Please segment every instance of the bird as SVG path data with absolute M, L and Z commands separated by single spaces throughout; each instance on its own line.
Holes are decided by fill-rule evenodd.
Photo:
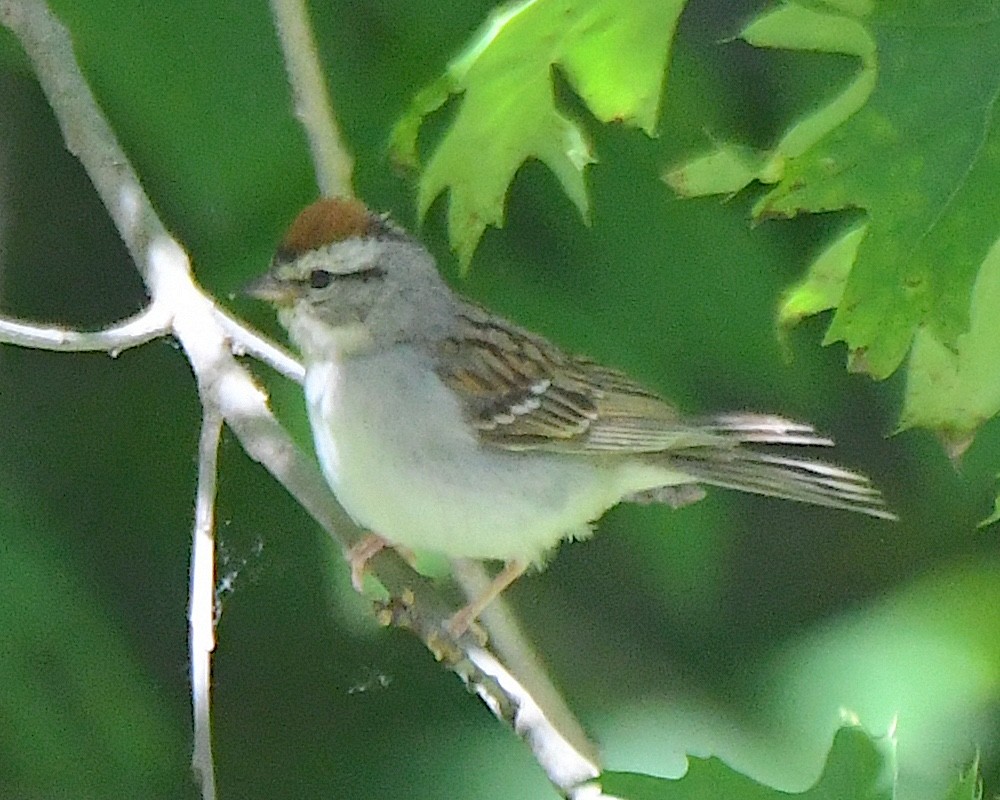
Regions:
M 604 512 L 621 502 L 664 503 L 675 508 L 700 500 L 707 485 L 855 512 L 886 520 L 896 519 L 878 490 L 863 473 L 788 452 L 804 446 L 829 447 L 834 443 L 809 425 L 772 414 L 741 412 L 689 417 L 622 371 L 574 353 L 462 296 L 446 283 L 426 246 L 384 214 L 372 212 L 357 198 L 323 198 L 306 207 L 290 225 L 266 273 L 247 287 L 248 294 L 271 303 L 305 364 L 304 396 L 318 461 L 332 492 L 359 526 L 372 532 L 349 552 L 356 587 L 367 561 L 383 547 L 432 552 L 451 558 L 503 562 L 491 585 L 450 619 L 449 630 L 461 635 L 496 596 L 532 566 L 541 567 L 561 541 L 586 538 Z

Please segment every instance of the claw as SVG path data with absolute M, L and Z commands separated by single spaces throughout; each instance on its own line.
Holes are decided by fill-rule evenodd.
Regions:
M 364 575 L 367 568 L 368 561 L 384 549 L 391 546 L 390 542 L 377 534 L 369 533 L 357 542 L 348 550 L 346 555 L 351 571 L 351 579 L 352 585 L 357 592 L 362 592 Z

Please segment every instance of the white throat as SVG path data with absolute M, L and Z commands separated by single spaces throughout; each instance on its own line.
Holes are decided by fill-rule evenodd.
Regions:
M 328 361 L 339 361 L 345 358 L 371 352 L 376 346 L 368 328 L 362 322 L 355 322 L 344 325 L 334 326 L 319 319 L 304 308 L 284 308 L 278 311 L 280 320 L 287 329 L 290 337 L 307 362 Z

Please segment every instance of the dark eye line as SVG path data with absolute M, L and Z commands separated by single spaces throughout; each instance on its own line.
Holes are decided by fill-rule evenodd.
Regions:
M 384 276 L 385 270 L 376 266 L 372 266 L 350 273 L 333 273 L 326 270 L 318 269 L 311 270 L 306 280 L 312 289 L 322 289 L 327 287 L 335 280 L 356 280 L 367 281 L 372 278 L 379 278 Z

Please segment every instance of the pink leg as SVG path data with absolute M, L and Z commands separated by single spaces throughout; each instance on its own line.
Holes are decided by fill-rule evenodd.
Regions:
M 498 573 L 490 584 L 481 594 L 452 616 L 448 623 L 448 630 L 455 639 L 465 633 L 486 607 L 519 577 L 524 573 L 527 568 L 528 564 L 517 560 L 513 560 L 506 563 L 503 569 Z
M 356 591 L 361 592 L 363 588 L 363 580 L 368 561 L 386 547 L 391 547 L 391 542 L 376 534 L 370 532 L 353 545 L 347 552 L 347 559 L 350 566 L 352 585 Z
M 392 547 L 409 565 L 415 569 L 415 558 L 413 552 L 406 548 L 395 545 L 390 541 L 375 533 L 368 533 L 348 550 L 346 557 L 351 569 L 351 578 L 354 589 L 360 593 L 363 589 L 363 580 L 368 561 L 384 549 Z

